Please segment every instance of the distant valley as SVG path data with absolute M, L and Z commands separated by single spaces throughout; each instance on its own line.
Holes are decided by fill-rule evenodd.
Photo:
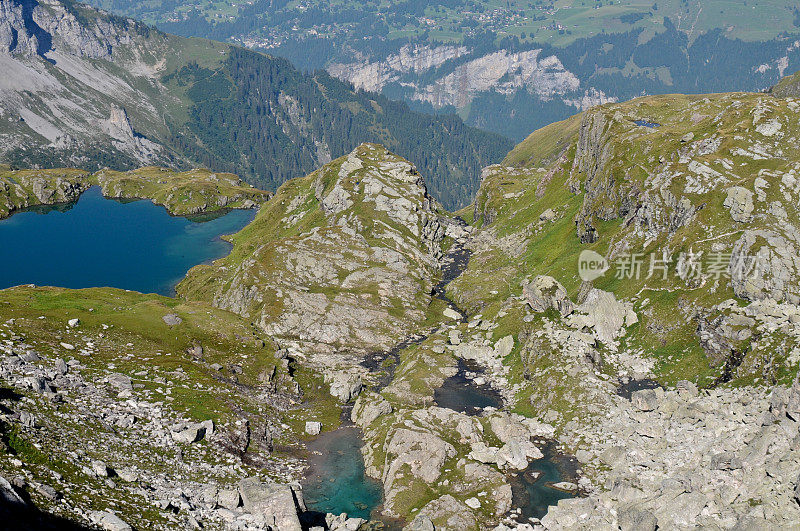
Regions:
M 431 113 L 456 112 L 469 124 L 520 141 L 534 130 L 600 103 L 620 101 L 647 94 L 696 93 L 763 90 L 800 67 L 800 13 L 795 2 L 699 1 L 666 0 L 658 3 L 632 0 L 613 2 L 575 0 L 535 1 L 444 0 L 432 3 L 415 0 L 401 2 L 377 1 L 357 5 L 347 0 L 294 2 L 266 0 L 220 4 L 199 0 L 184 0 L 170 3 L 97 0 L 93 3 L 123 14 L 135 15 L 167 31 L 183 35 L 210 36 L 288 58 L 300 69 L 325 69 L 334 76 L 352 82 L 356 88 L 375 91 Z

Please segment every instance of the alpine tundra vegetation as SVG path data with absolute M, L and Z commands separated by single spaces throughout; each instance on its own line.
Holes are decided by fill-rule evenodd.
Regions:
M 596 106 L 534 132 L 496 164 L 484 167 L 473 203 L 453 213 L 427 187 L 432 158 L 417 166 L 380 142 L 357 143 L 337 153 L 318 144 L 317 170 L 288 180 L 274 175 L 275 192 L 256 189 L 235 175 L 207 169 L 167 168 L 18 169 L 16 154 L 0 170 L 0 232 L 25 215 L 73 203 L 93 185 L 109 200 L 149 199 L 175 216 L 216 215 L 228 209 L 258 209 L 251 223 L 228 239 L 231 253 L 211 262 L 194 264 L 168 297 L 103 286 L 80 289 L 26 284 L 0 290 L 0 514 L 12 529 L 44 529 L 421 530 L 726 529 L 799 529 L 800 525 L 800 93 L 797 75 L 762 93 L 649 96 Z M 108 47 L 90 45 L 110 31 L 127 44 L 121 27 L 135 27 L 138 35 L 191 47 L 206 59 L 162 71 L 140 90 L 190 86 L 191 94 L 219 89 L 209 78 L 254 82 L 254 94 L 287 73 L 280 61 L 226 45 L 175 38 L 77 4 L 0 0 L 1 61 L 57 78 L 55 69 L 108 69 Z M 228 152 L 185 114 L 199 108 L 176 105 L 154 131 L 181 115 L 184 133 L 157 148 L 189 166 L 195 147 L 258 173 L 241 151 Z M 297 118 L 311 108 L 281 91 L 282 130 L 317 129 Z M 26 157 L 43 152 L 81 163 L 73 144 L 37 137 Z M 345 88 L 329 78 L 292 73 L 330 99 Z M 359 100 L 377 116 L 386 100 L 347 88 L 342 109 Z M 19 90 L 13 104 L 25 108 L 42 94 Z M 271 101 L 254 114 L 267 121 L 281 115 Z M 253 116 L 226 125 L 217 132 L 234 133 Z M 86 54 L 86 62 L 65 54 L 70 45 Z M 3 114 L 17 137 L 25 127 Z M 455 121 L 452 131 L 482 137 Z M 431 116 L 427 132 L 447 125 Z M 126 149 L 147 140 L 133 133 Z

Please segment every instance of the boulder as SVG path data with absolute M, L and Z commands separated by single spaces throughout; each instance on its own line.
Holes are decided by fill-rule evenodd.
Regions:
M 785 411 L 787 416 L 796 422 L 800 422 L 800 384 L 796 380 L 788 392 L 788 395 Z
M 217 504 L 222 507 L 229 510 L 235 510 L 240 504 L 240 495 L 238 490 L 230 489 L 220 489 L 217 495 Z
M 93 520 L 103 529 L 107 531 L 132 531 L 132 527 L 125 522 L 113 513 L 109 511 L 100 511 L 93 513 Z
M 305 424 L 305 432 L 308 434 L 313 436 L 318 435 L 321 431 L 322 426 L 321 422 L 313 421 L 307 421 Z
M 72 328 L 74 328 L 78 326 L 80 324 L 80 320 L 77 318 L 73 318 L 68 321 L 68 326 Z
M 552 277 L 548 276 L 537 276 L 533 281 L 523 287 L 523 294 L 531 308 L 536 312 L 543 312 L 552 308 L 559 312 L 562 317 L 569 315 L 575 307 L 569 298 L 566 290 L 559 282 Z
M 448 332 L 448 339 L 449 343 L 453 345 L 457 345 L 461 343 L 462 339 L 462 331 L 455 329 Z
M 658 406 L 659 400 L 656 391 L 652 389 L 646 389 L 642 390 L 636 391 L 631 395 L 631 404 L 637 409 L 641 411 L 650 411 L 655 410 Z
M 443 316 L 450 319 L 454 320 L 458 320 L 462 319 L 462 315 L 458 312 L 450 307 L 447 307 L 443 312 Z
M 726 198 L 723 204 L 730 210 L 730 214 L 734 221 L 741 222 L 746 222 L 750 221 L 752 213 L 754 209 L 753 196 L 753 192 L 741 186 L 735 186 L 728 189 Z
M 731 452 L 724 452 L 714 455 L 711 459 L 711 468 L 714 470 L 732 470 L 741 469 L 743 465 L 741 459 L 737 457 Z
M 266 521 L 267 525 L 282 531 L 303 531 L 299 520 L 298 511 L 306 510 L 301 501 L 302 497 L 297 495 L 292 487 L 288 485 L 275 483 L 264 483 L 256 478 L 247 478 L 239 482 L 239 491 L 244 508 L 248 512 L 254 515 L 263 517 Z
M 494 352 L 496 356 L 500 358 L 504 358 L 509 355 L 512 351 L 514 347 L 514 339 L 512 335 L 507 335 L 502 338 L 495 343 L 494 348 Z
M 96 460 L 91 462 L 91 467 L 95 474 L 99 477 L 109 477 L 109 469 L 105 462 L 100 460 Z
M 534 459 L 541 458 L 543 455 L 534 444 L 528 440 L 520 439 L 512 439 L 503 446 L 497 453 L 497 462 L 498 466 L 511 468 L 519 470 L 527 468 L 529 457 Z
M 63 358 L 58 358 L 55 363 L 55 368 L 58 373 L 63 376 L 67 374 L 69 370 L 69 368 L 65 361 L 64 362 Z
M 471 451 L 468 456 L 469 458 L 482 463 L 498 463 L 498 453 L 499 449 L 495 447 L 489 447 L 483 442 L 476 442 L 471 445 Z
M 169 326 L 175 326 L 181 323 L 182 319 L 178 315 L 174 313 L 169 314 L 165 315 L 161 319 Z
M 618 526 L 621 531 L 656 531 L 658 522 L 655 516 L 649 511 L 636 508 L 628 508 L 618 511 Z
M 172 437 L 174 441 L 178 443 L 189 444 L 200 441 L 204 438 L 206 431 L 206 427 L 201 423 L 192 423 L 187 426 L 181 427 L 172 433 Z
M 127 376 L 119 373 L 114 373 L 108 376 L 107 380 L 110 385 L 122 391 L 131 391 L 133 387 L 131 379 Z

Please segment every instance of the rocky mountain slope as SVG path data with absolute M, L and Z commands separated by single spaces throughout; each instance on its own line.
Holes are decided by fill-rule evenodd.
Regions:
M 0 160 L 22 167 L 74 166 L 93 171 L 106 166 L 124 170 L 154 163 L 182 168 L 202 164 L 216 171 L 235 172 L 252 184 L 273 190 L 288 178 L 302 176 L 366 141 L 380 141 L 418 163 L 425 170 L 436 195 L 451 207 L 466 204 L 479 183 L 473 178 L 481 166 L 499 159 L 511 146 L 506 139 L 464 126 L 458 117 L 434 117 L 417 113 L 378 95 L 361 93 L 323 73 L 308 76 L 294 69 L 288 61 L 210 41 L 170 36 L 129 19 L 118 18 L 77 3 L 52 0 L 32 3 L 4 0 L 0 7 L 0 68 L 7 74 L 0 83 L 3 104 L 0 108 Z
M 385 350 L 424 326 L 450 220 L 440 205 L 428 193 L 424 182 L 414 166 L 378 145 L 364 144 L 346 156 L 331 162 L 307 177 L 286 182 L 247 228 L 232 238 L 234 248 L 230 256 L 211 265 L 196 266 L 177 289 L 183 297 L 202 299 L 246 317 L 284 345 L 311 358 L 318 353 L 326 375 L 347 387 L 337 395 L 346 402 L 361 385 L 359 358 L 372 350 Z
M 174 299 L 108 289 L 12 288 L 0 298 L 5 451 L 0 456 L 0 490 L 8 498 L 27 496 L 55 516 L 122 530 L 128 524 L 163 529 L 201 524 L 210 528 L 368 528 L 377 524 L 338 515 L 315 515 L 303 502 L 304 442 L 352 421 L 362 432 L 365 473 L 382 484 L 383 503 L 372 516 L 407 529 L 782 529 L 800 526 L 798 431 L 800 416 L 800 296 L 798 284 L 798 99 L 774 92 L 650 97 L 597 107 L 535 132 L 499 164 L 485 169 L 474 205 L 453 216 L 432 199 L 416 167 L 378 144 L 364 144 L 307 176 L 284 183 L 248 227 L 233 237 L 230 256 L 191 269 Z M 539 518 L 523 511 L 544 453 L 575 457 L 554 486 L 565 497 Z M 471 407 L 465 395 L 446 403 L 442 391 L 455 380 L 459 392 L 491 389 L 496 405 Z M 85 426 L 91 426 L 96 439 L 141 455 L 136 467 L 102 445 L 86 443 Z M 143 433 L 149 434 L 144 451 L 132 449 Z
M 614 34 L 606 33 L 578 40 L 564 47 L 556 47 L 546 43 L 514 42 L 514 38 L 492 45 L 490 35 L 466 44 L 407 44 L 388 50 L 383 47 L 371 52 L 352 51 L 325 66 L 331 74 L 366 90 L 378 91 L 429 110 L 456 109 L 467 123 L 521 141 L 530 131 L 599 104 L 626 100 L 643 94 L 688 93 L 765 89 L 798 66 L 800 43 L 795 36 L 758 44 L 731 39 L 717 31 L 688 36 L 667 19 L 654 36 L 649 28 Z
M 512 409 L 552 425 L 560 441 L 576 455 L 591 485 L 588 497 L 562 501 L 541 522 L 548 529 L 620 526 L 624 529 L 719 527 L 793 527 L 800 519 L 795 493 L 799 472 L 792 440 L 796 435 L 796 416 L 791 412 L 797 391 L 800 327 L 797 286 L 797 174 L 800 169 L 796 146 L 798 100 L 763 94 L 652 97 L 599 107 L 536 132 L 498 165 L 485 169 L 472 220 L 480 229 L 473 240 L 474 253 L 467 271 L 451 285 L 454 299 L 516 338 L 514 350 L 501 358 L 481 336 L 473 334 L 463 354 L 506 372 L 494 380 L 510 392 Z

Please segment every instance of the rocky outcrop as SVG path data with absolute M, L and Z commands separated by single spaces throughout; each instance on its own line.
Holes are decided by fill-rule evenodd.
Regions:
M 537 276 L 533 281 L 523 287 L 523 294 L 526 298 L 528 303 L 535 312 L 543 312 L 551 308 L 557 311 L 563 317 L 565 317 L 573 312 L 574 306 L 563 286 L 551 276 Z
M 9 216 L 15 211 L 34 206 L 43 205 L 51 205 L 75 202 L 90 185 L 87 172 L 75 170 L 46 170 L 44 171 L 31 171 L 0 173 L 0 219 Z
M 360 350 L 387 348 L 413 328 L 420 319 L 429 296 L 441 253 L 440 245 L 445 229 L 438 221 L 437 204 L 428 194 L 423 179 L 412 165 L 379 146 L 366 144 L 307 177 L 285 184 L 253 224 L 261 230 L 260 238 L 235 244 L 243 250 L 233 263 L 226 259 L 211 268 L 195 270 L 205 276 L 217 270 L 226 280 L 212 282 L 214 305 L 251 317 L 262 329 L 277 337 L 315 347 L 320 352 L 330 351 L 325 345 Z M 206 290 L 208 286 L 195 278 L 195 271 L 178 289 L 190 296 L 194 283 Z M 336 386 L 337 397 L 352 396 L 353 385 Z
M 253 208 L 268 199 L 271 194 L 248 185 L 232 174 L 218 174 L 202 169 L 179 172 L 165 168 L 147 167 L 127 172 L 119 172 L 105 169 L 93 174 L 80 170 L 71 169 L 17 170 L 0 171 L 0 219 L 22 209 L 34 206 L 74 203 L 79 199 L 80 195 L 94 185 L 99 185 L 105 197 L 120 199 L 151 199 L 154 203 L 164 206 L 172 215 L 190 215 L 236 208 Z
M 275 365 L 275 356 L 254 339 L 250 325 L 230 320 L 228 313 L 194 304 L 188 309 L 180 303 L 165 305 L 163 298 L 107 289 L 84 290 L 80 299 L 67 289 L 19 287 L 4 291 L 0 323 L 0 376 L 3 382 L 1 430 L 13 430 L 16 447 L 36 448 L 34 464 L 30 453 L 9 454 L 0 474 L 0 506 L 9 507 L 18 498 L 26 500 L 25 509 L 35 516 L 37 508 L 82 525 L 117 530 L 136 528 L 173 529 L 202 526 L 223 529 L 300 529 L 299 516 L 305 509 L 300 488 L 292 483 L 303 467 L 290 457 L 270 456 L 272 435 L 281 436 L 275 413 L 293 392 L 283 367 L 276 368 L 271 384 L 244 386 L 234 380 L 258 382 L 245 362 L 250 356 Z M 212 368 L 207 360 L 164 352 L 164 344 L 151 339 L 168 329 L 159 317 L 170 311 L 183 316 L 179 334 L 189 342 L 224 322 L 225 334 L 206 344 L 204 357 L 223 352 L 235 370 Z M 21 299 L 47 296 L 59 310 L 43 309 L 34 321 L 8 318 L 9 307 Z M 186 385 L 203 395 L 203 404 L 223 414 L 214 422 L 185 401 L 179 394 Z M 228 413 L 216 396 L 224 396 L 261 412 L 251 416 Z M 82 300 L 87 306 L 64 314 L 65 300 Z M 125 361 L 132 350 L 152 363 L 131 365 Z M 256 479 L 238 480 L 256 473 L 275 478 L 275 483 Z M 130 316 L 146 314 L 154 326 L 144 325 Z M 118 501 L 110 508 L 100 501 L 114 495 Z M 148 327 L 149 340 L 140 335 Z
M 372 62 L 365 60 L 347 64 L 335 63 L 328 66 L 327 70 L 331 75 L 351 82 L 356 88 L 379 93 L 389 83 L 398 81 L 402 75 L 411 72 L 420 74 L 467 53 L 467 48 L 462 46 L 444 46 L 432 47 L 408 44 L 402 47 L 395 53 L 388 56 L 384 61 Z
M 133 20 L 98 16 L 99 12 L 88 6 L 68 6 L 56 0 L 44 0 L 29 3 L 4 0 L 0 4 L 0 52 L 26 56 L 38 55 L 43 56 L 53 51 L 68 53 L 93 59 L 101 59 L 110 57 L 115 47 L 121 44 L 129 44 L 131 40 L 130 31 L 138 31 L 139 27 Z
M 255 478 L 248 478 L 239 482 L 238 488 L 244 508 L 267 526 L 273 528 L 289 531 L 303 531 L 299 520 L 298 513 L 306 510 L 300 489 L 285 485 L 273 483 L 264 483 Z
M 613 293 L 593 288 L 586 295 L 584 301 L 577 307 L 575 312 L 566 320 L 570 325 L 579 330 L 586 328 L 591 330 L 596 340 L 611 349 L 616 350 L 616 339 L 625 334 L 625 329 L 637 323 L 638 319 L 632 304 L 618 301 Z
M 326 68 L 333 76 L 349 81 L 359 88 L 378 92 L 391 83 L 400 83 L 412 90 L 409 99 L 429 103 L 437 108 L 448 106 L 464 108 L 477 96 L 493 92 L 511 96 L 523 90 L 546 102 L 556 98 L 581 110 L 616 99 L 593 87 L 584 89 L 576 76 L 564 67 L 557 54 L 545 55 L 542 49 L 518 51 L 500 50 L 480 56 L 467 47 L 442 45 L 435 47 L 408 44 L 379 61 L 358 55 L 355 63 L 333 63 Z M 432 81 L 422 75 L 435 72 L 438 67 L 443 72 Z
M 743 187 L 737 186 L 728 189 L 726 198 L 723 205 L 728 208 L 733 219 L 735 221 L 744 223 L 750 221 L 754 207 L 753 200 L 753 192 Z

